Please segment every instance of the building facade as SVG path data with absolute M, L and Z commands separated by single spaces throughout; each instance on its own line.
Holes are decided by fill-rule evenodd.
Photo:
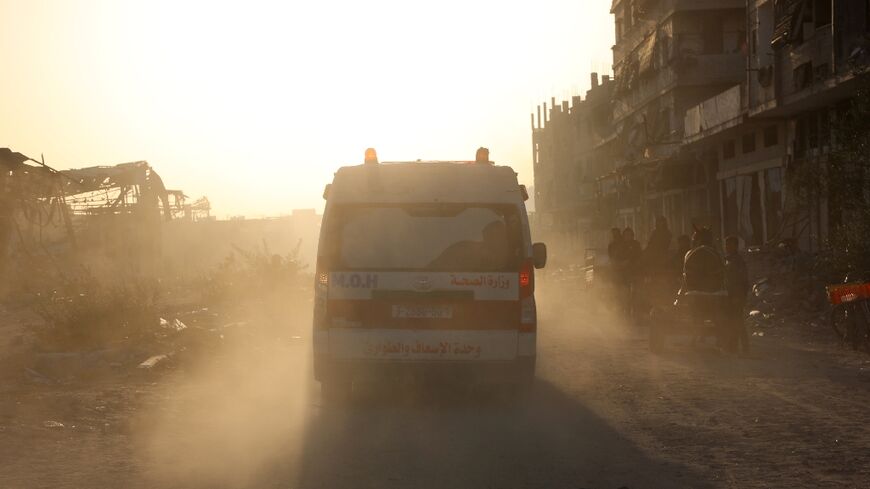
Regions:
M 817 250 L 824 246 L 831 227 L 839 221 L 836 202 L 823 193 L 803 192 L 794 185 L 795 175 L 808 166 L 824 167 L 836 143 L 834 130 L 838 115 L 846 109 L 868 64 L 868 36 L 870 32 L 870 3 L 866 0 L 748 0 L 747 7 L 748 44 L 745 79 L 741 83 L 687 111 L 686 121 L 692 125 L 684 143 L 717 154 L 721 212 L 720 233 L 737 235 L 748 245 L 759 245 L 784 239 L 795 239 L 803 249 Z
M 554 251 L 558 254 L 591 246 L 600 217 L 598 212 L 597 177 L 607 169 L 610 159 L 608 141 L 611 137 L 612 118 L 611 103 L 614 84 L 608 75 L 599 80 L 598 74 L 592 73 L 592 87 L 584 97 L 576 96 L 557 105 L 553 98 L 549 107 L 544 103 L 532 117 L 535 210 L 539 231 L 555 245 Z
M 793 174 L 805 165 L 825 165 L 833 144 L 833 123 L 855 92 L 859 76 L 870 61 L 870 0 L 614 0 L 611 10 L 615 18 L 614 79 L 592 88 L 584 101 L 575 96 L 570 107 L 565 103 L 539 107 L 538 124 L 533 123 L 536 189 L 539 217 L 554 232 L 588 236 L 583 241 L 599 247 L 603 236 L 610 227 L 632 227 L 643 242 L 659 215 L 668 219 L 673 235 L 690 234 L 695 226 L 709 226 L 718 237 L 737 234 L 748 247 L 794 237 L 804 249 L 819 249 L 838 218 L 836 205 L 826 195 L 798 195 L 788 184 Z M 594 194 L 594 205 L 586 202 Z

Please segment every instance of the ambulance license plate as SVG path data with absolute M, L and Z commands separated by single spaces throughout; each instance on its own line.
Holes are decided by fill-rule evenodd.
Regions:
M 392 305 L 392 316 L 395 318 L 408 318 L 431 319 L 452 319 L 452 306 L 430 306 L 398 305 Z

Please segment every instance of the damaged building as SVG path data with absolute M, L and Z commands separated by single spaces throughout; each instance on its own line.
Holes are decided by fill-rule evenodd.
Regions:
M 600 224 L 597 210 L 599 205 L 596 181 L 597 176 L 608 169 L 600 166 L 613 159 L 610 151 L 613 139 L 610 131 L 612 116 L 610 102 L 614 84 L 606 74 L 599 82 L 598 74 L 593 73 L 591 77 L 592 87 L 584 97 L 573 97 L 571 103 L 563 102 L 558 106 L 552 98 L 552 111 L 544 104 L 531 119 L 533 136 L 535 184 L 534 188 L 538 230 L 549 234 L 557 252 L 559 246 L 564 245 L 577 249 L 593 240 L 593 232 Z
M 167 188 L 158 172 L 146 161 L 63 170 L 57 170 L 34 159 L 6 148 L 0 148 L 0 275 L 25 278 L 30 271 L 44 269 L 74 276 L 85 270 L 96 276 L 133 274 L 155 275 L 167 278 L 200 278 L 233 257 L 248 254 L 295 256 L 303 265 L 314 260 L 321 216 L 312 209 L 296 209 L 290 215 L 271 218 L 216 220 L 211 213 L 211 204 L 207 198 L 190 199 L 183 191 Z
M 674 235 L 689 234 L 695 225 L 710 226 L 718 236 L 737 234 L 748 247 L 794 237 L 805 249 L 819 249 L 838 213 L 825 196 L 817 195 L 808 202 L 789 193 L 789 175 L 802 165 L 824 165 L 831 148 L 832 122 L 856 91 L 856 75 L 866 70 L 870 9 L 866 0 L 613 0 L 611 12 L 615 18 L 614 77 L 606 94 L 609 118 L 598 117 L 600 140 L 591 142 L 578 133 L 569 136 L 565 102 L 544 105 L 540 123 L 533 128 L 535 185 L 542 228 L 555 235 L 570 235 L 580 222 L 594 223 L 584 246 L 600 247 L 610 227 L 632 227 L 642 241 L 649 233 L 657 215 L 667 217 Z M 593 211 L 573 204 L 588 194 L 587 181 L 595 181 L 595 205 Z M 585 164 L 582 183 L 575 176 L 580 169 L 581 154 L 594 155 L 595 164 Z M 571 101 L 580 113 L 584 102 Z
M 789 180 L 805 165 L 824 166 L 831 151 L 837 114 L 845 110 L 857 87 L 857 76 L 868 67 L 868 34 L 870 30 L 870 9 L 867 1 L 777 0 L 747 2 L 748 43 L 745 78 L 739 83 L 686 112 L 686 145 L 715 155 L 718 165 L 717 178 L 721 195 L 719 232 L 723 235 L 737 234 L 749 246 L 795 238 L 803 249 L 816 250 L 821 248 L 838 213 L 826 195 L 814 194 L 798 198 L 796 191 L 789 191 Z
M 76 256 L 75 262 L 99 267 L 93 257 L 144 269 L 154 266 L 161 256 L 163 222 L 175 219 L 193 219 L 207 217 L 209 208 L 206 199 L 189 204 L 183 192 L 166 189 L 160 175 L 145 161 L 58 171 L 41 162 L 6 148 L 0 148 L 0 236 L 0 270 L 13 261 L 38 256 Z
M 628 188 L 630 198 L 617 200 L 617 205 L 610 210 L 618 227 L 632 227 L 639 236 L 647 236 L 658 215 L 666 216 L 675 235 L 689 233 L 693 225 L 709 225 L 716 219 L 714 167 L 709 160 L 682 152 L 683 115 L 690 107 L 740 81 L 743 77 L 744 7 L 742 0 L 720 1 L 643 1 L 616 0 L 611 8 L 616 24 L 616 42 L 613 49 L 616 86 L 613 97 L 614 131 L 622 154 L 616 157 L 611 174 L 601 176 L 604 196 L 610 188 Z

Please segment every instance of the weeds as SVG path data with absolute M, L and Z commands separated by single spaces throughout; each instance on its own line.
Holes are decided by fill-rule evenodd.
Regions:
M 219 311 L 224 321 L 237 320 L 247 324 L 247 334 L 262 334 L 272 337 L 283 337 L 289 334 L 302 334 L 304 321 L 300 321 L 310 310 L 312 278 L 307 272 L 307 266 L 299 259 L 300 243 L 286 255 L 271 254 L 265 243 L 262 248 L 250 251 L 236 247 L 234 252 L 226 258 L 220 266 L 206 277 L 202 288 L 202 303 L 214 311 Z
M 159 323 L 157 304 L 160 292 L 156 281 L 140 278 L 130 279 L 112 286 L 103 284 L 86 270 L 73 278 L 65 278 L 56 290 L 36 294 L 35 311 L 45 322 L 45 327 L 36 333 L 42 348 L 51 349 L 75 348 L 80 349 L 98 349 L 126 340 L 143 341 L 152 335 Z
M 218 319 L 200 325 L 198 331 L 216 331 L 223 323 L 242 322 L 260 327 L 274 327 L 281 328 L 300 313 L 309 297 L 311 280 L 299 258 L 300 243 L 286 255 L 271 254 L 267 246 L 251 251 L 237 248 L 213 271 L 198 282 L 188 283 L 160 282 L 154 278 L 148 278 L 126 271 L 115 276 L 97 275 L 84 268 L 62 270 L 50 262 L 42 263 L 41 272 L 32 276 L 21 275 L 15 290 L 22 303 L 26 303 L 44 322 L 33 329 L 38 348 L 48 351 L 91 350 L 106 348 L 120 343 L 139 344 L 152 342 L 160 338 L 160 314 L 168 307 L 164 296 L 183 297 L 192 289 L 199 297 L 181 307 L 208 307 L 221 312 L 212 314 Z
M 269 299 L 277 295 L 291 294 L 295 291 L 305 290 L 309 285 L 306 273 L 307 265 L 301 263 L 300 256 L 301 239 L 296 247 L 285 255 L 271 254 L 264 242 L 263 248 L 250 251 L 235 247 L 235 252 L 226 257 L 216 270 L 207 276 L 203 293 L 205 302 L 209 304 L 218 304 L 230 301 Z

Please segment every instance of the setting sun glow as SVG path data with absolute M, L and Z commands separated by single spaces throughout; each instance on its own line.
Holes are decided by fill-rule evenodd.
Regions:
M 524 183 L 532 184 L 529 114 L 536 103 L 585 91 L 590 71 L 608 71 L 613 36 L 608 0 L 589 2 L 550 0 L 530 3 L 480 2 L 326 2 L 28 1 L 0 0 L 0 10 L 7 21 L 0 31 L 0 48 L 6 71 L 0 82 L 0 143 L 61 169 L 147 159 L 161 174 L 168 187 L 182 189 L 192 197 L 208 195 L 218 215 L 276 215 L 301 207 L 322 207 L 322 188 L 340 165 L 362 163 L 365 148 L 376 147 L 382 161 L 421 159 L 472 159 L 478 146 L 490 147 L 493 161 L 514 166 Z

